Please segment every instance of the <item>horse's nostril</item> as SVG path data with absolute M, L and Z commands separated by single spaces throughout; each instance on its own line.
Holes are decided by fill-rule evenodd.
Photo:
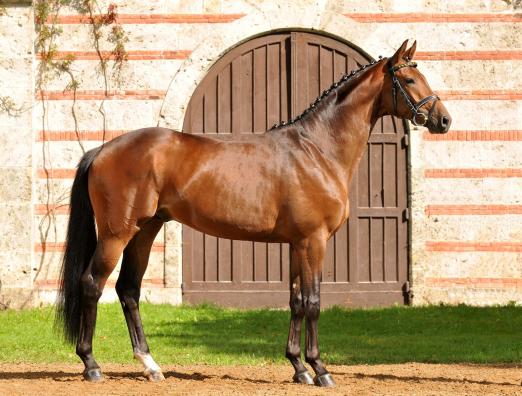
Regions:
M 441 126 L 444 127 L 446 127 L 447 126 L 449 122 L 449 118 L 445 116 L 442 116 L 441 122 Z

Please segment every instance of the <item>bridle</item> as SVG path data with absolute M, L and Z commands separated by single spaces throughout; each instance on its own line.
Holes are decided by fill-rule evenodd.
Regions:
M 397 113 L 397 90 L 402 93 L 406 103 L 414 115 L 411 120 L 414 125 L 419 126 L 424 126 L 430 117 L 436 101 L 441 99 L 436 95 L 430 95 L 415 103 L 402 86 L 395 73 L 398 70 L 405 67 L 417 67 L 417 63 L 412 61 L 406 61 L 408 62 L 393 66 L 388 62 L 388 72 L 390 73 L 392 80 L 392 90 L 394 113 Z M 424 113 L 420 112 L 420 110 L 423 106 L 433 100 L 434 102 L 428 113 L 427 117 Z

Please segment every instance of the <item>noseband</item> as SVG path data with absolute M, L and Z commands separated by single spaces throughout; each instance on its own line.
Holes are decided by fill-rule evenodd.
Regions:
M 416 62 L 409 61 L 395 66 L 388 65 L 388 70 L 392 78 L 392 91 L 394 110 L 395 114 L 397 111 L 397 90 L 401 93 L 404 98 L 406 103 L 414 115 L 411 120 L 415 126 L 424 126 L 428 120 L 435 103 L 434 103 L 429 111 L 427 117 L 424 113 L 420 112 L 420 108 L 432 100 L 435 102 L 441 99 L 436 95 L 430 95 L 415 103 L 402 86 L 395 73 L 398 70 L 405 67 L 418 67 Z

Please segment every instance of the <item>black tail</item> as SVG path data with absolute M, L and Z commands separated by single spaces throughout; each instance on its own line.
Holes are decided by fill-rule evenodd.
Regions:
M 58 294 L 56 316 L 57 322 L 62 322 L 65 339 L 73 344 L 78 341 L 80 329 L 81 309 L 81 294 L 80 281 L 82 275 L 94 253 L 97 242 L 93 209 L 90 200 L 88 192 L 88 178 L 89 168 L 99 152 L 99 147 L 84 154 L 79 164 L 71 191 L 70 212 L 66 239 L 65 250 L 60 276 L 60 288 Z

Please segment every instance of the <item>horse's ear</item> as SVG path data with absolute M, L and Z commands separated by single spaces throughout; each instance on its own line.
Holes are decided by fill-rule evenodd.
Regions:
M 414 41 L 413 45 L 406 51 L 404 55 L 406 61 L 407 60 L 412 60 L 416 51 L 416 41 Z
M 400 60 L 404 57 L 407 46 L 408 40 L 405 40 L 401 46 L 391 58 L 390 61 L 392 65 L 398 64 Z

